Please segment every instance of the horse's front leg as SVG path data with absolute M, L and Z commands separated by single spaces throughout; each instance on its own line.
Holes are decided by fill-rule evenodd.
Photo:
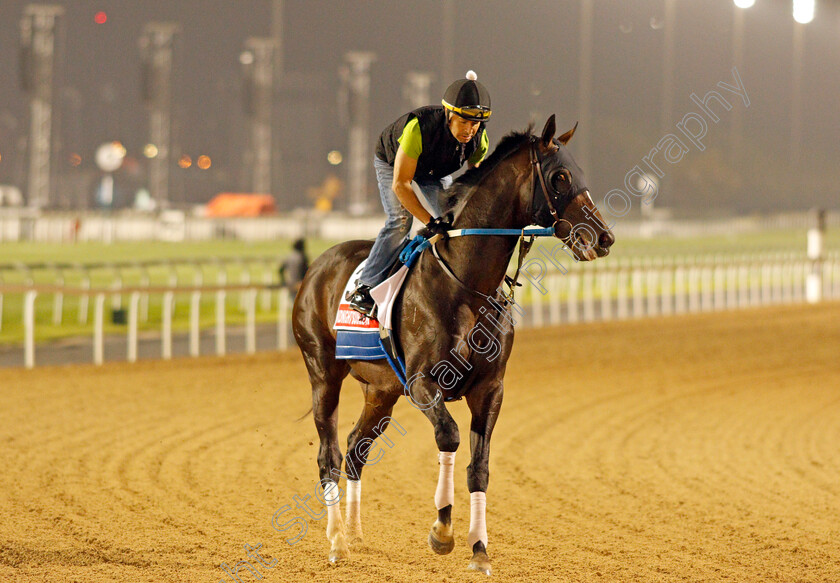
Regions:
M 454 533 L 451 517 L 452 508 L 454 501 L 454 480 L 453 475 L 455 454 L 460 442 L 459 431 L 456 423 L 444 405 L 442 393 L 436 383 L 423 379 L 415 381 L 410 380 L 405 393 L 413 405 L 422 410 L 434 427 L 436 443 L 438 447 L 438 461 L 440 465 L 438 484 L 435 494 L 435 503 L 438 514 L 429 534 L 428 542 L 432 550 L 438 554 L 447 554 L 454 549 Z
M 477 386 L 466 397 L 472 416 L 470 436 L 471 454 L 471 462 L 467 469 L 467 478 L 471 501 L 470 508 L 470 527 L 467 541 L 473 552 L 468 568 L 490 575 L 491 569 L 490 560 L 487 554 L 487 545 L 488 541 L 485 514 L 486 506 L 486 493 L 489 481 L 489 447 L 491 435 L 502 403 L 503 389 L 502 381 L 490 385 Z

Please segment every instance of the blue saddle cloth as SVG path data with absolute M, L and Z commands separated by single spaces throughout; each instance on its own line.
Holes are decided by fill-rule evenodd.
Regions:
M 336 330 L 336 359 L 343 359 L 374 360 L 385 359 L 386 355 L 380 342 L 378 330 L 364 331 L 358 331 Z

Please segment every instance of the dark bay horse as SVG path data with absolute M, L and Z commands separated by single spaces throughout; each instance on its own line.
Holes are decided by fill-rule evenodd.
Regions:
M 387 427 L 394 404 L 404 394 L 432 423 L 439 452 L 440 473 L 435 498 L 438 514 L 428 538 L 433 551 L 443 555 L 455 548 L 451 515 L 454 493 L 452 470 L 460 439 L 457 425 L 445 406 L 445 399 L 463 395 L 471 412 L 470 436 L 471 462 L 466 473 L 471 499 L 471 517 L 467 542 L 474 554 L 468 567 L 490 574 L 485 517 L 490 438 L 500 410 L 503 394 L 503 379 L 514 337 L 509 308 L 504 306 L 499 291 L 518 238 L 510 236 L 467 236 L 438 242 L 439 260 L 427 249 L 407 277 L 400 302 L 393 314 L 394 333 L 403 349 L 408 382 L 405 388 L 385 361 L 337 360 L 335 333 L 332 329 L 344 284 L 372 247 L 371 241 L 350 241 L 329 249 L 313 263 L 304 280 L 293 309 L 293 330 L 312 384 L 313 414 L 320 440 L 318 464 L 328 516 L 327 535 L 331 545 L 329 559 L 334 562 L 349 557 L 348 545 L 361 540 L 360 501 L 361 473 L 376 438 Z M 555 139 L 555 119 L 551 115 L 540 137 L 527 132 L 508 134 L 480 167 L 466 172 L 448 191 L 456 213 L 454 228 L 522 228 L 533 224 L 552 228 L 574 254 L 574 259 L 589 261 L 607 254 L 614 238 L 591 199 L 581 171 L 566 148 L 575 128 Z M 361 383 L 365 402 L 361 416 L 348 438 L 344 473 L 337 432 L 337 407 L 343 379 L 349 374 Z M 340 510 L 338 480 L 342 474 L 348 477 L 346 490 L 348 527 L 346 531 Z

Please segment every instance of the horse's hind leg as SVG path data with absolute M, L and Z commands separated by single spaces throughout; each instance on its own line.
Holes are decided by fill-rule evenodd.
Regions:
M 318 458 L 319 472 L 325 499 L 334 500 L 338 492 L 336 473 L 332 469 L 339 470 L 342 462 L 342 455 L 338 444 L 337 427 L 337 409 L 342 381 L 349 371 L 349 366 L 343 361 L 338 361 L 324 354 L 325 358 L 307 360 L 313 392 L 313 414 L 320 441 Z M 334 504 L 327 506 L 328 520 L 326 535 L 331 545 L 329 560 L 335 562 L 349 557 L 349 550 L 347 544 L 339 504 L 336 499 Z
M 377 463 L 382 455 L 382 451 L 375 451 L 373 460 L 368 461 L 373 447 L 373 441 L 385 431 L 391 421 L 391 413 L 400 393 L 399 387 L 392 391 L 372 389 L 369 384 L 362 383 L 365 399 L 365 406 L 356 425 L 349 435 L 345 467 L 347 478 L 347 536 L 351 544 L 359 544 L 363 540 L 360 514 L 361 492 L 361 475 L 364 465 Z M 391 446 L 392 441 L 383 435 L 384 444 Z M 405 435 L 405 430 L 395 422 L 399 432 Z

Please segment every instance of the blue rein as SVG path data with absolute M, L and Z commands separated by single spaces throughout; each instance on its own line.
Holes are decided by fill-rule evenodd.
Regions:
M 476 228 L 454 229 L 447 232 L 448 238 L 453 238 L 465 236 L 484 235 L 517 236 L 532 236 L 536 237 L 555 236 L 555 231 L 553 227 L 526 227 L 521 229 L 489 228 Z M 422 252 L 433 244 L 431 239 L 427 239 L 421 235 L 416 235 L 412 241 L 401 251 L 399 258 L 400 262 L 411 268 Z

